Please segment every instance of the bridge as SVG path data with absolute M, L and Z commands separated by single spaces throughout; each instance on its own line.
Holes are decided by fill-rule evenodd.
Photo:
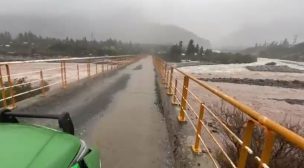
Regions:
M 242 168 L 249 164 L 253 164 L 259 167 L 268 167 L 275 149 L 277 140 L 282 140 L 297 150 L 304 151 L 304 138 L 256 111 L 207 83 L 201 81 L 157 57 L 124 55 L 120 56 L 91 57 L 5 62 L 0 63 L 0 71 L 1 103 L 3 108 L 9 108 L 15 111 L 24 113 L 29 112 L 51 114 L 69 111 L 76 129 L 76 135 L 87 141 L 91 146 L 95 146 L 101 151 L 102 163 L 104 167 L 221 167 L 235 167 Z M 235 124 L 241 124 L 241 131 L 233 130 Z M 43 121 L 45 125 L 52 127 L 56 125 L 48 121 Z M 240 118 L 242 116 L 240 123 L 234 123 L 232 119 Z M 256 135 L 262 136 L 261 141 L 256 143 Z M 259 148 L 253 147 L 254 143 L 259 144 Z M 40 123 L 35 119 L 28 122 Z M 224 115 L 233 117 L 227 119 Z M 230 153 L 235 152 L 236 156 Z

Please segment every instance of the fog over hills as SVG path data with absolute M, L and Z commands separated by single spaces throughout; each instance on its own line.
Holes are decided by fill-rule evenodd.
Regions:
M 0 0 L 2 8 L 0 8 L 0 31 L 7 30 L 14 32 L 21 32 L 30 30 L 40 35 L 66 38 L 66 36 L 75 37 L 81 37 L 86 36 L 90 38 L 92 32 L 95 39 L 105 39 L 110 37 L 127 41 L 150 43 L 176 43 L 182 39 L 186 45 L 191 37 L 197 42 L 206 46 L 208 42 L 206 39 L 210 40 L 213 48 L 219 49 L 228 48 L 242 48 L 254 45 L 256 43 L 261 43 L 274 41 L 280 41 L 287 37 L 291 43 L 296 34 L 298 37 L 298 42 L 304 41 L 304 0 L 298 0 L 199 0 L 144 0 L 44 0 Z
M 286 38 L 291 43 L 295 42 L 298 43 L 304 41 L 304 21 L 301 21 L 301 19 L 297 19 L 293 18 L 295 19 L 290 19 L 278 20 L 270 22 L 265 24 L 247 25 L 242 27 L 238 30 L 228 35 L 222 39 L 222 45 L 227 48 L 231 48 L 232 46 L 236 48 L 245 48 L 249 46 L 253 46 L 257 43 L 259 44 L 270 43 L 274 41 L 278 42 L 282 42 Z
M 44 36 L 62 38 L 70 37 L 75 38 L 80 38 L 85 37 L 88 39 L 104 40 L 110 38 L 121 40 L 125 42 L 130 42 L 152 44 L 173 44 L 178 43 L 181 39 L 186 44 L 191 38 L 197 43 L 206 47 L 210 47 L 210 42 L 183 28 L 173 25 L 168 25 L 149 22 L 146 22 L 140 19 L 136 19 L 122 18 L 120 15 L 118 20 L 114 16 L 112 19 L 108 18 L 107 19 L 103 18 L 99 19 L 97 18 L 89 19 L 81 17 L 66 16 L 62 17 L 52 16 L 42 16 L 44 17 L 29 15 L 0 15 L 0 21 L 2 26 L 0 26 L 0 31 L 8 31 L 15 35 L 20 32 L 31 31 L 36 34 Z

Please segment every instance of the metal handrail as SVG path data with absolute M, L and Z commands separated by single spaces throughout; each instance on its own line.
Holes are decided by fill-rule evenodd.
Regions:
M 100 73 L 107 73 L 115 70 L 125 66 L 141 58 L 140 56 L 130 55 L 121 55 L 119 56 L 112 56 L 92 57 L 72 58 L 54 59 L 34 60 L 20 61 L 0 62 L 0 93 L 2 94 L 2 98 L 0 100 L 5 108 L 11 106 L 12 108 L 16 107 L 15 101 L 15 97 L 27 94 L 32 92 L 41 90 L 41 94 L 46 95 L 46 89 L 50 86 L 56 85 L 61 83 L 63 89 L 67 87 L 67 78 L 71 82 L 80 80 L 80 72 L 83 72 L 83 70 L 80 71 L 79 65 L 83 64 L 87 66 L 83 68 L 87 73 L 87 75 L 81 78 L 89 77 L 93 77 Z M 49 62 L 57 62 L 56 68 L 44 68 L 41 66 L 40 70 L 11 74 L 11 65 L 33 63 L 37 64 L 42 65 Z M 14 84 L 14 78 L 18 77 L 19 78 L 24 78 L 28 74 L 36 74 L 41 77 L 37 79 L 18 84 Z M 28 85 L 28 84 L 39 83 L 40 81 L 40 87 L 18 93 L 14 91 L 17 86 Z M 55 71 L 53 72 L 58 73 L 57 76 L 47 77 L 43 78 L 43 73 L 50 71 Z M 43 82 L 49 80 L 53 78 L 59 78 L 59 79 L 50 83 L 46 84 Z M 74 73 L 75 78 L 71 78 L 67 75 L 67 71 Z M 109 59 L 108 63 L 102 64 L 98 64 L 100 61 L 105 59 Z M 90 62 L 78 63 L 77 60 L 90 60 Z M 4 66 L 6 70 L 6 75 L 2 74 L 2 66 Z M 67 61 L 72 61 L 70 62 L 76 65 L 66 65 Z M 119 61 L 119 64 L 112 65 L 113 61 Z M 11 104 L 9 105 L 8 104 L 7 100 L 11 100 Z M 111 68 L 109 70 L 108 68 L 109 63 Z M 7 81 L 8 86 L 4 85 Z M 69 69 L 75 66 L 75 69 Z M 90 66 L 91 64 L 97 67 Z M 123 58 L 123 60 L 116 60 Z M 105 70 L 104 65 L 106 65 L 106 69 Z M 9 95 L 7 95 L 7 90 Z M 57 71 L 60 70 L 60 72 Z
M 90 57 L 74 57 L 66 58 L 50 59 L 46 59 L 34 60 L 18 61 L 12 61 L 4 62 L 0 62 L 0 65 L 13 64 L 31 63 L 50 62 L 63 61 L 68 61 L 83 60 L 87 60 L 100 59 L 104 59 L 119 58 L 134 57 L 134 55 L 120 55 L 118 56 L 106 56 Z
M 184 72 L 176 68 L 174 68 L 174 69 L 183 74 L 188 76 L 191 80 L 195 82 L 201 86 L 205 88 L 219 97 L 228 102 L 232 105 L 248 115 L 253 119 L 257 121 L 261 124 L 276 132 L 282 136 L 288 141 L 296 145 L 302 149 L 304 150 L 304 137 L 301 136 L 288 129 L 276 122 L 270 119 L 256 111 L 250 107 L 242 103 L 236 99 L 215 88 L 204 82 L 196 78 L 191 75 Z
M 234 98 L 217 89 L 189 74 L 170 65 L 163 60 L 157 57 L 154 57 L 154 65 L 163 82 L 168 90 L 168 95 L 173 96 L 172 104 L 176 104 L 176 98 L 179 103 L 176 105 L 180 105 L 180 112 L 178 118 L 180 122 L 185 122 L 185 115 L 190 121 L 190 119 L 187 113 L 186 106 L 188 106 L 192 112 L 193 109 L 187 98 L 189 92 L 193 96 L 194 93 L 190 91 L 189 86 L 189 80 L 195 83 L 199 86 L 206 89 L 214 95 L 228 103 L 239 110 L 250 118 L 249 122 L 254 121 L 257 125 L 265 127 L 265 138 L 264 145 L 261 157 L 256 156 L 257 160 L 260 164 L 260 167 L 268 167 L 269 157 L 274 141 L 274 132 L 282 137 L 288 142 L 293 144 L 303 150 L 304 150 L 304 137 L 288 129 L 276 122 L 270 119 Z M 238 167 L 244 167 L 246 163 L 247 155 L 241 156 L 245 152 L 252 154 L 252 151 L 249 146 L 248 146 L 252 137 L 251 135 L 252 133 L 253 125 L 249 123 L 246 128 L 244 138 L 243 140 L 239 139 L 235 134 L 232 135 L 236 138 L 238 142 L 242 147 L 241 154 L 239 160 Z M 196 116 L 198 119 L 198 123 L 197 128 L 194 127 L 195 130 L 202 130 L 201 126 L 207 129 L 201 117 L 204 113 L 204 109 L 213 114 L 214 114 L 208 107 L 199 100 L 197 96 L 194 95 L 195 98 L 201 105 L 200 113 L 200 117 Z M 173 89 L 173 79 L 174 72 L 180 73 L 184 78 L 184 84 L 179 84 L 182 88 L 182 93 L 178 90 L 176 85 L 178 84 L 177 79 L 175 79 L 175 84 Z M 199 143 L 197 141 L 199 140 L 205 145 L 201 138 L 200 133 L 196 131 L 196 140 L 195 144 L 192 148 L 195 153 L 200 151 Z M 178 100 L 176 93 L 180 93 L 181 100 Z M 224 128 L 225 124 L 221 123 Z M 193 123 L 191 120 L 190 122 L 192 125 Z M 231 134 L 230 130 L 227 132 Z M 174 91 L 172 94 L 172 89 Z M 232 164 L 233 168 L 235 166 Z M 214 115 L 218 119 L 215 115 Z

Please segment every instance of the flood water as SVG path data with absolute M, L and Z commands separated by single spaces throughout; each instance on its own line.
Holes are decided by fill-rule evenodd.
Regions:
M 304 105 L 291 103 L 287 100 L 293 99 L 301 103 L 304 98 L 304 89 L 300 88 L 299 89 L 270 86 L 260 86 L 252 84 L 238 84 L 234 83 L 212 82 L 207 82 L 212 86 L 221 90 L 225 93 L 235 98 L 245 104 L 248 105 L 260 113 L 279 122 L 286 118 L 293 120 L 296 120 L 304 118 Z M 264 65 L 267 63 L 274 62 L 278 65 L 285 65 L 293 69 L 304 70 L 304 62 L 300 62 L 263 58 L 258 58 L 258 61 L 254 63 L 244 64 L 228 64 L 206 65 L 183 67 L 179 68 L 182 70 L 189 73 L 198 78 L 217 78 L 252 79 L 263 80 L 267 79 L 287 81 L 292 81 L 296 80 L 303 81 L 304 77 L 304 73 L 269 72 L 261 71 L 250 71 L 245 67 L 248 66 Z M 203 89 L 194 85 L 191 86 L 199 93 L 203 93 Z
M 181 69 L 185 71 L 198 73 L 201 72 L 211 72 L 215 73 L 220 72 L 230 73 L 237 72 L 247 72 L 250 70 L 246 69 L 246 66 L 250 66 L 265 65 L 266 63 L 275 62 L 277 66 L 278 65 L 286 65 L 290 67 L 291 68 L 299 69 L 300 70 L 304 70 L 304 62 L 300 62 L 285 60 L 276 59 L 262 58 L 258 58 L 257 62 L 252 63 L 238 64 L 226 64 L 208 65 L 194 66 L 182 67 Z

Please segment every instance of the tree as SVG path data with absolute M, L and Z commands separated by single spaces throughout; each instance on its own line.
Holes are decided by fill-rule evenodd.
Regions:
M 199 45 L 197 44 L 195 48 L 195 53 L 197 53 L 198 55 L 199 51 Z
M 288 48 L 290 45 L 287 39 L 288 38 L 285 38 L 281 45 L 283 47 Z
M 201 57 L 204 53 L 204 49 L 202 45 L 199 50 L 199 54 Z
M 207 56 L 209 56 L 213 53 L 211 49 L 206 49 L 205 54 Z
M 180 55 L 183 53 L 183 43 L 184 42 L 180 41 L 178 46 Z
M 169 51 L 169 55 L 168 53 L 169 59 L 168 57 L 169 61 L 180 62 L 181 58 L 181 48 L 179 48 L 183 45 L 180 45 L 181 43 L 178 45 L 177 44 L 172 46 L 171 47 Z
M 7 43 L 11 41 L 12 39 L 11 34 L 8 32 L 3 32 L 5 33 L 0 33 L 0 42 L 3 43 Z
M 188 60 L 191 60 L 192 57 L 193 59 L 195 51 L 194 41 L 191 39 L 188 44 L 187 48 L 186 53 Z

